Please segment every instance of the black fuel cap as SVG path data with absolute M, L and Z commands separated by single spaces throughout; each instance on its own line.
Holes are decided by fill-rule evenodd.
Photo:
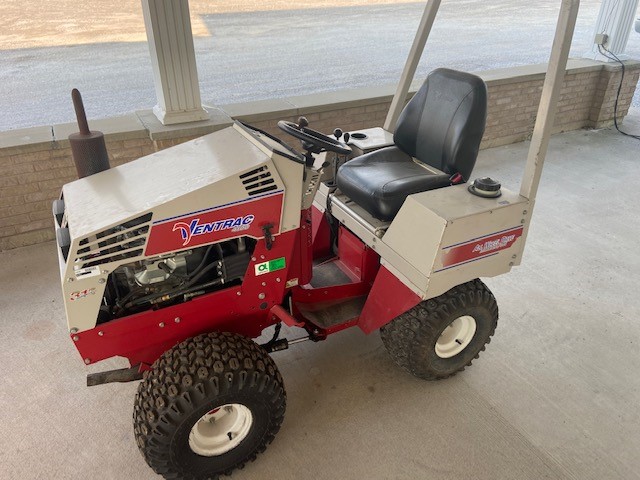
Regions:
M 501 184 L 497 181 L 489 177 L 483 177 L 481 178 L 475 179 L 471 185 L 469 185 L 468 190 L 473 194 L 482 197 L 489 198 L 493 198 L 501 196 Z

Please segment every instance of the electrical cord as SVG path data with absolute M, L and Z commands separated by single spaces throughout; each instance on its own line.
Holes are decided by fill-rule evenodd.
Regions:
M 624 135 L 635 139 L 640 141 L 640 135 L 632 134 L 625 132 L 621 130 L 618 124 L 618 106 L 620 95 L 624 80 L 625 72 L 625 67 L 624 62 L 619 59 L 616 55 L 601 44 L 598 44 L 598 49 L 601 54 L 607 58 L 611 60 L 615 61 L 621 65 L 621 77 L 617 91 L 616 96 L 614 107 L 614 126 L 618 132 Z

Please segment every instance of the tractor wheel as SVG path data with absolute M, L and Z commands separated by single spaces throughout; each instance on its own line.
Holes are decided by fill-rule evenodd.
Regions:
M 214 332 L 186 340 L 163 354 L 145 375 L 137 390 L 133 416 L 135 438 L 142 454 L 152 470 L 168 479 L 217 479 L 219 475 L 228 474 L 253 460 L 272 442 L 282 423 L 286 405 L 286 396 L 281 375 L 272 359 L 264 350 L 251 340 L 235 334 Z
M 469 366 L 490 341 L 497 325 L 498 311 L 496 300 L 484 283 L 477 279 L 453 288 L 440 296 L 422 302 L 381 328 L 381 337 L 386 348 L 396 363 L 401 367 L 417 377 L 428 380 L 436 380 L 449 377 Z

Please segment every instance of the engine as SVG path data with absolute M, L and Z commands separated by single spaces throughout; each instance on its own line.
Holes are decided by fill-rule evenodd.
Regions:
M 109 277 L 99 314 L 98 323 L 103 323 L 117 318 L 153 308 L 160 308 L 188 301 L 195 297 L 242 282 L 255 244 L 254 240 L 241 238 L 176 253 L 152 258 L 119 266 Z

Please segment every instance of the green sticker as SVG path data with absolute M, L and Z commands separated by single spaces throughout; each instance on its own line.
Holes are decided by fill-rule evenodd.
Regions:
M 285 257 L 281 257 L 276 259 L 265 262 L 260 263 L 255 265 L 255 274 L 256 276 L 268 273 L 275 271 L 284 269 L 286 266 L 286 262 Z

